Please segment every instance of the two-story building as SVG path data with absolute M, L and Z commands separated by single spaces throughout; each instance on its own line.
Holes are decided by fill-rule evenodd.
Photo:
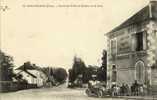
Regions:
M 157 34 L 157 1 L 151 1 L 148 5 L 143 8 L 138 12 L 121 24 L 106 34 L 105 34 L 107 38 L 108 44 L 107 42 L 108 62 L 108 76 L 110 77 L 108 83 L 114 83 L 112 82 L 119 84 L 126 83 L 130 85 L 136 80 L 140 83 L 142 84 L 157 85 Z
M 26 80 L 27 80 L 28 84 L 33 84 L 37 86 L 37 87 L 41 87 L 45 85 L 47 80 L 47 75 L 46 77 L 45 73 L 44 73 L 39 69 L 40 68 L 35 66 L 37 65 L 32 64 L 34 65 L 29 64 L 29 62 L 25 63 L 23 63 L 25 64 L 21 66 L 16 69 L 16 73 L 22 75 L 22 78 Z

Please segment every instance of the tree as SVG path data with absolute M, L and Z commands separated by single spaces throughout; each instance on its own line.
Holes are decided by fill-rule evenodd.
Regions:
M 98 70 L 97 77 L 98 75 L 98 80 L 101 81 L 107 81 L 107 51 L 105 50 L 103 50 L 102 57 L 102 64 L 100 68 Z
M 4 92 L 5 90 L 5 92 L 10 90 L 10 83 L 14 80 L 12 79 L 14 75 L 13 70 L 14 65 L 13 62 L 13 57 L 7 55 L 3 52 L 0 50 L 0 92 Z M 4 81 L 9 81 L 6 83 L 7 82 L 2 83 Z
M 12 77 L 14 76 L 13 69 L 14 66 L 13 61 L 13 57 L 9 56 L 10 55 L 7 55 L 0 50 L 0 80 L 3 81 L 12 81 Z
M 97 73 L 97 68 L 99 67 L 95 66 L 89 65 L 88 66 L 85 71 L 84 78 L 83 76 L 84 82 L 85 83 L 86 83 L 90 80 L 92 80 L 92 75 L 96 75 Z
M 103 50 L 102 57 L 102 66 L 100 67 L 103 67 L 106 71 L 107 67 L 107 51 L 105 50 Z
M 83 74 L 86 68 L 86 66 L 84 62 L 81 58 L 74 57 L 74 62 L 72 67 L 74 71 L 74 72 L 76 75 L 76 76 L 80 74 Z
M 62 83 L 66 81 L 67 77 L 67 73 L 65 69 L 63 68 L 57 68 L 55 69 L 53 75 L 54 73 L 54 77 L 57 82 Z
M 65 82 L 66 79 L 68 75 L 67 74 L 66 70 L 63 68 L 57 68 L 49 67 L 45 67 L 41 69 L 42 71 L 48 78 L 47 82 L 50 82 L 53 86 L 57 84 L 56 83 L 62 84 L 61 83 Z
M 84 77 L 85 72 L 86 68 L 86 66 L 84 62 L 81 58 L 75 56 L 73 60 L 72 70 L 71 68 L 69 71 L 69 81 L 73 83 L 78 77 L 80 75 L 82 75 Z M 83 81 L 84 83 L 84 80 Z
M 74 82 L 75 80 L 75 76 L 76 78 L 74 71 L 71 69 L 68 70 L 69 74 L 69 82 Z

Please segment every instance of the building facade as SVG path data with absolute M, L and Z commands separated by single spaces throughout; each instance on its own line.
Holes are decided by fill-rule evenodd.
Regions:
M 157 1 L 151 1 L 148 5 L 135 14 L 123 23 L 111 31 L 106 34 L 107 39 L 108 39 L 107 47 L 108 57 L 107 55 L 108 61 L 108 74 L 109 78 L 108 83 L 115 83 L 119 84 L 126 83 L 130 85 L 136 80 L 141 84 L 157 85 L 157 34 Z
M 40 68 L 41 67 L 39 67 L 34 64 L 29 63 L 31 62 L 27 62 L 25 63 L 21 66 L 16 69 L 16 73 L 19 75 L 22 75 L 22 78 L 26 80 L 27 80 L 28 84 L 33 84 L 38 86 L 36 87 L 41 87 L 45 85 L 47 80 L 47 76 L 45 74 Z
M 25 71 L 19 71 L 18 75 L 19 74 L 21 74 L 23 77 L 23 79 L 27 80 L 28 84 L 35 84 L 38 86 L 36 87 L 41 87 L 45 85 L 46 81 L 46 79 L 47 79 L 45 74 L 43 72 L 36 70 L 29 70 Z

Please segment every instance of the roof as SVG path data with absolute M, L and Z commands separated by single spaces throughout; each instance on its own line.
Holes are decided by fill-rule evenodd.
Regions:
M 26 73 L 34 78 L 37 78 L 35 75 L 30 72 L 26 70 L 22 70 L 16 74 L 20 74 L 21 72 L 25 72 Z
M 29 63 L 31 62 L 25 62 L 23 65 L 15 69 L 18 70 L 36 70 L 37 68 L 38 67 L 34 64 Z
M 19 67 L 15 70 L 35 70 L 34 66 L 27 66 L 22 65 L 22 66 Z
M 35 78 L 37 78 L 37 77 L 28 71 L 23 71 Z
M 107 33 L 112 33 L 119 30 L 132 24 L 139 23 L 146 20 L 151 19 L 157 19 L 157 1 L 151 1 L 148 5 L 143 8 L 138 12 L 124 22 L 117 27 L 112 30 L 109 32 Z

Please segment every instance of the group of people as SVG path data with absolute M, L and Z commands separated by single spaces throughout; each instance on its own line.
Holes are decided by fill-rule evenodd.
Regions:
M 145 95 L 147 91 L 147 89 L 146 85 L 140 84 L 135 80 L 135 81 L 130 87 L 129 85 L 124 83 L 120 86 L 115 84 L 113 84 L 111 88 L 112 94 L 112 96 L 134 96 Z

